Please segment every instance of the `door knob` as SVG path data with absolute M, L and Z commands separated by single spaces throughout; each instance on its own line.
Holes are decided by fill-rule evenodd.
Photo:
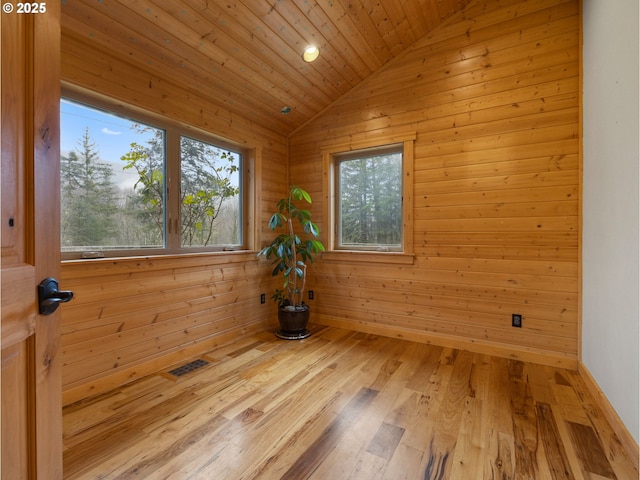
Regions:
M 53 278 L 47 278 L 41 282 L 38 286 L 39 314 L 44 315 L 50 315 L 57 309 L 60 303 L 65 303 L 69 301 L 73 298 L 73 291 L 58 291 L 58 281 Z

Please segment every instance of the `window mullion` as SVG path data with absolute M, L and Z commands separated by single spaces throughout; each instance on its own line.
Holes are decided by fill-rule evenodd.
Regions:
M 166 177 L 166 201 L 165 214 L 166 222 L 165 226 L 166 238 L 166 246 L 169 252 L 176 252 L 181 248 L 180 193 L 181 188 L 180 183 L 180 136 L 176 129 L 167 129 L 166 134 L 166 157 L 165 161 Z

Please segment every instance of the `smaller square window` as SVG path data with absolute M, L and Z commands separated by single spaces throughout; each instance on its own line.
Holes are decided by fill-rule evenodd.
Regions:
M 402 182 L 403 146 L 400 144 L 381 148 L 368 149 L 335 156 L 337 173 L 336 178 L 337 237 L 336 248 L 388 251 L 402 251 L 402 228 L 403 218 L 402 214 L 403 194 Z
M 328 260 L 388 264 L 412 264 L 414 259 L 413 250 L 413 166 L 415 131 L 385 135 L 373 138 L 355 136 L 347 143 L 326 146 L 322 147 L 323 167 L 323 195 L 326 200 L 323 206 L 323 216 L 329 226 L 325 231 L 332 232 L 325 240 L 327 249 L 323 254 L 323 259 Z

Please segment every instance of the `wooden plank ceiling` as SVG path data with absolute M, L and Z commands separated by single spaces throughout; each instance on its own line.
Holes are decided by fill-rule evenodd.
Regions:
M 106 54 L 134 64 L 140 69 L 166 78 L 168 71 L 173 82 L 202 96 L 209 96 L 231 112 L 250 117 L 258 124 L 286 135 L 310 119 L 452 15 L 461 10 L 471 0 L 120 0 L 65 0 L 62 7 L 62 29 L 63 55 L 65 42 L 91 43 L 99 54 Z M 320 48 L 320 57 L 313 63 L 304 63 L 302 52 L 310 44 Z M 284 116 L 280 110 L 288 106 L 292 111 Z

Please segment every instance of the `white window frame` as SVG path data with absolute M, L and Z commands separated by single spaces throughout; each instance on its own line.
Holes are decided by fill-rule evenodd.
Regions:
M 354 138 L 348 142 L 328 145 L 321 148 L 323 167 L 323 218 L 327 222 L 325 244 L 328 250 L 321 255 L 325 260 L 348 261 L 374 263 L 389 263 L 412 264 L 414 259 L 413 248 L 413 190 L 414 146 L 416 138 L 416 132 L 382 135 L 372 138 Z M 336 186 L 338 170 L 337 165 L 340 160 L 340 155 L 344 156 L 356 150 L 380 149 L 401 143 L 403 156 L 402 175 L 402 243 L 400 251 L 391 250 L 387 251 L 366 249 L 348 249 L 338 245 L 338 230 L 339 226 L 337 190 Z
M 178 122 L 166 117 L 154 114 L 143 109 L 122 103 L 104 96 L 62 87 L 62 98 L 93 108 L 124 117 L 134 122 L 138 121 L 152 127 L 164 130 L 165 134 L 165 244 L 164 248 L 110 249 L 100 250 L 98 256 L 90 256 L 86 259 L 103 258 L 123 258 L 141 256 L 171 255 L 244 251 L 254 251 L 257 236 L 254 212 L 258 194 L 256 177 L 255 173 L 260 156 L 260 150 L 240 147 L 235 143 L 195 127 Z M 180 199 L 180 136 L 187 137 L 241 154 L 240 176 L 241 188 L 240 204 L 242 211 L 241 231 L 242 239 L 241 244 L 230 246 L 181 247 Z M 82 259 L 84 252 L 61 252 L 61 260 L 71 260 Z

